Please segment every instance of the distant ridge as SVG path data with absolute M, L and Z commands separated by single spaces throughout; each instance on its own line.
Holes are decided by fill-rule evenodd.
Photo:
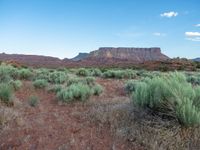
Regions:
M 70 60 L 77 61 L 84 59 L 88 57 L 89 53 L 80 53 L 75 57 Z
M 80 67 L 88 67 L 93 66 L 91 67 L 100 66 L 128 66 L 136 64 L 138 64 L 150 61 L 164 61 L 170 59 L 170 58 L 165 55 L 161 53 L 161 49 L 157 47 L 145 48 L 120 47 L 116 48 L 112 47 L 102 47 L 97 50 L 93 51 L 89 53 L 80 53 L 75 57 L 71 59 L 66 58 L 62 60 L 56 57 L 47 56 L 35 55 L 12 54 L 10 54 L 0 53 L 0 61 L 11 61 L 18 62 L 25 65 L 36 67 L 54 67 L 54 68 L 66 66 L 71 67 L 75 66 Z
M 200 58 L 196 58 L 191 60 L 194 60 L 192 61 L 200 62 Z

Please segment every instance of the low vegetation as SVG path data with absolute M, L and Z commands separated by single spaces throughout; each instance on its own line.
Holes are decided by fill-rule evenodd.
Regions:
M 199 89 L 200 87 L 192 87 L 192 85 L 191 84 L 187 82 L 185 75 L 181 73 L 175 72 L 176 73 L 172 73 L 164 75 L 160 77 L 156 77 L 152 79 L 148 79 L 144 82 L 139 82 L 136 88 L 135 93 L 133 93 L 133 100 L 137 105 L 141 107 L 150 109 L 156 112 L 163 114 L 163 115 L 177 119 L 182 125 L 188 126 L 195 125 L 199 125 L 200 123 L 200 116 L 199 105 L 200 101 L 199 96 Z
M 37 79 L 39 80 L 35 80 L 33 83 L 34 87 L 37 88 L 43 88 L 47 87 L 48 83 L 46 80 L 42 79 Z
M 28 102 L 31 107 L 36 107 L 39 103 L 39 98 L 37 96 L 33 95 L 28 98 Z

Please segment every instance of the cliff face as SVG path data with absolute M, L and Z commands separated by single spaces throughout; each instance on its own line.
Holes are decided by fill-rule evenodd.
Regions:
M 107 47 L 102 47 L 104 48 L 99 48 L 99 50 L 92 51 L 89 55 L 88 58 L 94 59 L 95 58 L 99 59 L 106 58 L 116 59 L 127 60 L 132 60 L 137 62 L 141 62 L 155 60 L 165 60 L 170 58 L 161 53 L 161 49 L 156 47 L 154 48 L 129 48 L 121 47 L 117 48 Z
M 80 53 L 75 57 L 70 60 L 77 61 L 84 59 L 88 57 L 89 53 Z

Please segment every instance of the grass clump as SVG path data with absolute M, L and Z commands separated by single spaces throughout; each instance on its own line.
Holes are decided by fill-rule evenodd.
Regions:
M 11 86 L 8 84 L 4 83 L 0 83 L 0 101 L 4 103 L 9 104 L 11 102 L 12 102 L 13 91 Z
M 92 87 L 93 93 L 93 94 L 99 96 L 103 91 L 103 89 L 101 85 L 97 84 L 96 84 Z
M 134 80 L 128 80 L 125 85 L 125 91 L 129 94 L 130 94 L 135 91 L 138 81 Z
M 65 82 L 68 78 L 67 74 L 64 72 L 59 71 L 55 71 L 51 73 L 50 72 L 49 78 L 49 82 L 56 84 L 61 84 Z
M 137 77 L 136 76 L 136 74 L 134 70 L 127 69 L 125 70 L 108 70 L 103 73 L 103 77 L 106 78 L 111 78 L 122 79 L 124 78 L 129 79 Z
M 63 88 L 62 90 L 57 93 L 57 97 L 58 97 L 60 101 L 65 102 L 71 102 L 77 100 L 84 101 L 88 99 L 91 95 L 92 94 L 89 86 L 85 84 L 81 83 L 76 83 L 78 84 L 72 84 L 68 87 L 67 88 Z
M 18 70 L 18 74 L 20 79 L 26 80 L 30 79 L 33 75 L 33 73 L 28 69 L 23 68 L 23 69 Z
M 36 96 L 33 95 L 29 97 L 28 102 L 31 107 L 36 107 L 39 103 L 39 98 Z
M 199 125 L 200 123 L 200 109 L 199 105 L 195 105 L 195 103 L 200 103 L 199 95 L 199 87 L 192 87 L 192 85 L 191 84 L 187 82 L 185 75 L 181 73 L 175 72 L 176 73 L 171 73 L 160 77 L 156 77 L 152 79 L 148 79 L 143 82 L 138 83 L 135 93 L 133 95 L 133 99 L 135 103 L 139 106 L 144 108 L 148 108 L 153 111 L 163 115 L 165 116 L 172 117 L 176 119 L 183 125 L 188 126 L 195 125 Z
M 89 74 L 90 74 L 88 70 L 84 68 L 80 68 L 79 70 L 78 68 L 76 75 L 81 76 L 89 76 Z
M 33 83 L 34 87 L 37 88 L 43 88 L 47 87 L 48 83 L 46 80 L 42 79 L 37 79 L 39 80 L 35 80 Z
M 19 80 L 14 80 L 16 81 L 12 80 L 8 83 L 13 87 L 13 88 L 15 91 L 20 89 L 22 85 L 22 82 Z

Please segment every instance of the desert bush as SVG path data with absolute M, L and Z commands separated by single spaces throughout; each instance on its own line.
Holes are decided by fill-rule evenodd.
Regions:
M 91 75 L 94 76 L 98 77 L 102 75 L 102 73 L 100 69 L 96 68 L 94 69 L 92 69 Z
M 200 85 L 200 76 L 194 75 L 190 75 L 188 76 L 187 77 L 187 81 L 194 85 Z
M 18 69 L 18 74 L 20 79 L 28 80 L 29 79 L 33 76 L 33 73 L 29 70 L 31 69 L 20 69 L 19 71 Z
M 137 77 L 136 76 L 136 74 L 134 70 L 127 69 L 125 70 L 107 70 L 107 71 L 103 73 L 103 77 L 108 78 L 117 78 L 115 79 L 129 78 L 129 79 Z
M 55 71 L 51 73 L 50 72 L 49 78 L 49 82 L 57 84 L 61 84 L 65 82 L 68 78 L 67 74 L 64 72 L 59 71 Z
M 96 83 L 93 87 L 92 85 L 93 94 L 98 96 L 99 95 L 103 92 L 103 89 L 101 85 L 97 84 Z
M 39 98 L 37 96 L 33 95 L 28 98 L 28 102 L 30 106 L 35 107 L 39 104 Z
M 19 80 L 14 80 L 16 81 L 12 80 L 8 83 L 13 87 L 14 90 L 18 90 L 22 85 L 22 82 Z
M 33 83 L 33 84 L 35 88 L 45 88 L 48 84 L 49 83 L 45 80 L 43 79 L 37 79 L 39 80 L 35 80 Z
M 135 93 L 133 95 L 133 99 L 136 104 L 144 108 L 148 108 L 156 112 L 158 112 L 170 117 L 176 118 L 182 124 L 187 126 L 188 125 L 195 125 L 200 123 L 200 118 L 199 113 L 200 113 L 198 105 L 194 105 L 194 102 L 199 103 L 197 99 L 199 95 L 198 93 L 199 89 L 194 89 L 191 84 L 187 82 L 185 75 L 181 73 L 175 72 L 176 73 L 171 73 L 167 75 L 164 75 L 160 77 L 156 77 L 152 79 L 148 79 L 144 82 L 141 82 L 137 85 Z
M 0 101 L 5 102 L 3 103 L 9 104 L 12 100 L 13 92 L 12 87 L 8 84 L 4 83 L 0 83 Z
M 48 81 L 49 80 L 49 76 L 50 72 L 49 69 L 43 68 L 35 70 L 35 80 L 38 79 L 44 79 Z
M 88 85 L 80 83 L 76 83 L 78 84 L 72 84 L 68 87 L 67 88 L 63 88 L 62 90 L 57 93 L 57 97 L 58 97 L 60 101 L 65 102 L 69 102 L 73 101 L 78 100 L 84 101 L 88 99 L 92 93 L 90 87 Z
M 95 78 L 93 77 L 87 77 L 83 80 L 82 81 L 89 85 L 94 85 L 95 81 Z
M 11 80 L 12 79 L 11 75 L 13 71 L 14 68 L 12 66 L 4 64 L 1 64 L 0 67 L 0 82 L 7 82 Z
M 50 86 L 47 90 L 49 92 L 53 92 L 58 93 L 56 92 L 62 91 L 60 90 L 64 87 L 62 85 L 58 84 Z
M 81 68 L 77 70 L 76 75 L 83 76 L 89 76 L 89 74 L 90 74 L 88 70 L 84 68 Z
M 67 86 L 71 86 L 69 85 L 77 83 L 82 82 L 82 81 L 83 80 L 77 77 L 72 77 L 74 78 L 69 78 L 67 81 Z
M 129 94 L 130 94 L 135 91 L 138 81 L 134 80 L 128 80 L 125 85 L 125 91 Z

